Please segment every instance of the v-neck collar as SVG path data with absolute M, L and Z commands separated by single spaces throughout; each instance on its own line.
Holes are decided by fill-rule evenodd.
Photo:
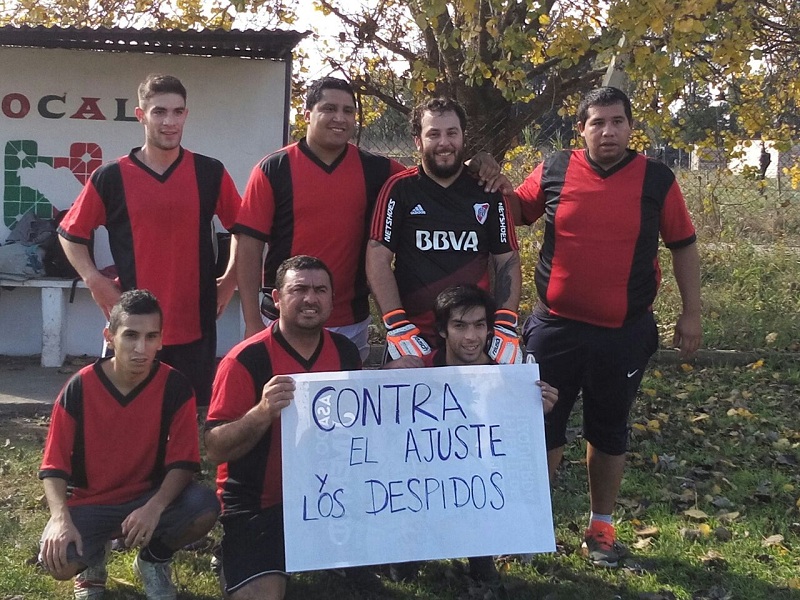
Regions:
M 302 138 L 298 143 L 299 149 L 313 162 L 327 173 L 329 174 L 333 173 L 338 166 L 343 161 L 349 150 L 349 142 L 344 149 L 336 159 L 329 165 L 320 159 L 311 149 L 308 145 L 306 138 Z
M 589 165 L 601 178 L 606 179 L 619 171 L 632 162 L 637 157 L 637 152 L 630 149 L 626 149 L 626 156 L 619 162 L 607 170 L 603 169 L 600 165 L 590 158 L 589 153 L 587 149 L 583 149 L 584 156 L 586 161 Z
M 273 335 L 279 345 L 299 363 L 306 371 L 310 371 L 318 359 L 323 347 L 324 341 L 324 330 L 320 335 L 320 339 L 317 347 L 309 359 L 306 359 L 293 348 L 286 339 L 280 330 L 278 321 L 273 325 Z
M 120 405 L 124 407 L 128 406 L 154 378 L 159 369 L 160 361 L 155 360 L 150 372 L 145 379 L 128 393 L 124 394 L 115 386 L 103 369 L 102 364 L 112 359 L 112 357 L 102 358 L 95 362 L 94 368 L 97 376 L 101 383 Z
M 166 182 L 170 176 L 178 167 L 182 161 L 184 156 L 184 151 L 183 147 L 179 147 L 179 155 L 163 174 L 159 174 L 149 167 L 135 155 L 140 151 L 142 147 L 137 147 L 132 149 L 129 155 L 130 160 L 137 166 L 162 183 Z

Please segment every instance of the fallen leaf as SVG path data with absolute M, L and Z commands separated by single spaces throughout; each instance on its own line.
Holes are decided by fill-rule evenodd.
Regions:
M 730 530 L 722 526 L 718 526 L 714 531 L 714 537 L 719 541 L 725 542 L 731 540 L 733 536 Z
M 633 547 L 640 550 L 649 547 L 652 542 L 653 538 L 649 537 L 637 540 L 635 543 L 634 541 Z
M 762 541 L 762 545 L 766 547 L 775 546 L 781 545 L 784 540 L 784 536 L 780 534 L 775 534 L 766 538 Z
M 691 519 L 696 520 L 705 520 L 709 518 L 709 515 L 703 511 L 699 509 L 688 509 L 684 511 L 683 510 L 683 514 Z
M 660 532 L 658 528 L 654 526 L 650 526 L 648 527 L 644 527 L 636 530 L 635 533 L 638 537 L 656 537 Z

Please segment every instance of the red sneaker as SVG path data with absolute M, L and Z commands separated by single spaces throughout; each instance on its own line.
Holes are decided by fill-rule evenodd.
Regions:
M 583 555 L 587 557 L 592 564 L 596 566 L 609 567 L 617 567 L 621 558 L 628 554 L 627 548 L 616 541 L 615 530 L 614 525 L 600 521 L 592 521 L 589 527 L 585 530 L 582 548 Z

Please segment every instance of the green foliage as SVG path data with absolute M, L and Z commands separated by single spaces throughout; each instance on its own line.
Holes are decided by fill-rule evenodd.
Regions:
M 558 551 L 551 555 L 537 555 L 529 565 L 509 558 L 500 559 L 504 596 L 513 600 L 544 598 L 551 600 L 715 600 L 739 598 L 793 600 L 799 598 L 800 474 L 800 430 L 796 425 L 796 395 L 800 372 L 792 361 L 755 360 L 747 365 L 708 367 L 658 363 L 648 369 L 632 414 L 631 452 L 615 515 L 619 537 L 634 553 L 621 570 L 589 568 L 579 549 L 587 517 L 585 446 L 579 435 L 580 415 L 573 416 L 565 458 L 552 491 Z M 0 448 L 0 488 L 4 491 L 0 519 L 0 599 L 21 596 L 27 600 L 66 600 L 71 597 L 71 582 L 55 582 L 28 564 L 47 515 L 36 473 L 47 420 L 3 417 L 0 438 L 10 440 Z M 445 600 L 495 598 L 497 591 L 468 580 L 464 560 L 426 562 L 415 582 L 391 584 L 383 567 L 374 569 L 378 577 L 342 577 L 332 572 L 299 574 L 291 579 L 288 600 L 388 598 L 398 600 L 418 598 Z M 204 600 L 220 597 L 207 550 L 196 553 L 182 551 L 176 557 L 175 571 L 181 598 Z M 131 572 L 132 553 L 112 553 L 108 599 L 143 598 Z

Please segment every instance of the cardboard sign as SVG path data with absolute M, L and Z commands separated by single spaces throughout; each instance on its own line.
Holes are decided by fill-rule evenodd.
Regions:
M 541 391 L 534 383 L 538 378 L 538 364 L 523 364 L 305 374 L 296 376 L 295 401 L 281 413 L 286 570 L 297 571 L 431 559 L 555 551 L 555 545 L 544 439 Z

